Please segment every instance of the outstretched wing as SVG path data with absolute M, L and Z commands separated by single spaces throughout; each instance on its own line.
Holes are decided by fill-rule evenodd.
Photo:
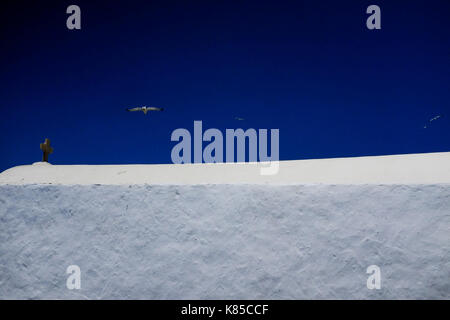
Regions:
M 442 115 L 437 115 L 439 116 L 436 116 L 429 120 L 431 122 L 436 120 L 440 118 L 441 116 Z
M 151 107 L 147 107 L 147 110 L 156 111 L 163 111 L 164 109 L 165 108 Z
M 132 111 L 130 112 L 135 111 L 139 111 L 143 110 L 139 107 L 135 107 L 137 108 L 127 108 L 126 111 Z

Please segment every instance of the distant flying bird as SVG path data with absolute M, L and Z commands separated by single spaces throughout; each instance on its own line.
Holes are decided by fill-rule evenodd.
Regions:
M 131 112 L 137 111 L 141 111 L 145 114 L 147 114 L 148 111 L 162 111 L 165 109 L 163 108 L 151 107 L 144 106 L 140 107 L 130 108 L 126 109 L 126 111 Z
M 438 115 L 429 120 L 429 124 L 430 123 L 442 117 L 440 116 L 442 115 Z M 427 125 L 425 125 L 424 128 L 427 128 Z
M 246 120 L 244 118 L 236 117 L 235 116 L 235 120 L 242 121 Z

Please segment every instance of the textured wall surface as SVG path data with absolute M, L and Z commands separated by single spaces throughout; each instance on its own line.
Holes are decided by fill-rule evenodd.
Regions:
M 371 299 L 450 298 L 450 185 L 305 185 L 283 186 L 246 185 L 158 186 L 101 186 L 1 185 L 0 190 L 0 298 L 39 299 L 122 299 L 126 298 L 149 299 Z M 81 268 L 81 290 L 66 289 L 66 267 L 76 264 Z M 374 264 L 381 268 L 381 290 L 368 290 L 366 268 Z

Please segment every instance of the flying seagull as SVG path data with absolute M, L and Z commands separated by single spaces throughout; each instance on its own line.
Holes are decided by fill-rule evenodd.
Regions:
M 432 122 L 442 117 L 440 116 L 442 115 L 438 115 L 429 120 L 430 125 L 431 123 Z M 425 125 L 424 127 L 426 130 L 427 126 L 427 125 Z
M 131 112 L 137 111 L 141 111 L 145 114 L 147 114 L 148 111 L 161 111 L 165 110 L 163 108 L 153 107 L 141 106 L 143 107 L 127 108 L 126 111 Z

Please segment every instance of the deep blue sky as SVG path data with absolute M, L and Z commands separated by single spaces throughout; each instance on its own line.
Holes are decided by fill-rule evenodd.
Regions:
M 41 159 L 39 145 L 47 136 L 56 150 L 49 162 L 56 164 L 102 164 L 171 163 L 170 152 L 175 143 L 170 141 L 171 131 L 180 127 L 192 130 L 194 120 L 202 120 L 204 128 L 256 128 L 280 128 L 280 156 L 281 160 L 450 151 L 450 36 L 450 0 L 405 1 L 228 1 L 53 1 L 19 1 L 2 2 L 0 10 L 1 68 L 0 86 L 1 171 L 16 165 L 30 164 Z M 366 28 L 366 7 L 374 3 L 381 7 L 383 29 L 371 31 Z M 74 3 L 81 7 L 82 30 L 76 31 L 66 29 L 66 7 Z M 124 112 L 127 106 L 151 105 L 165 107 L 164 113 L 146 115 Z M 428 120 L 437 115 L 443 116 L 424 129 Z M 236 116 L 247 120 L 235 121 Z

